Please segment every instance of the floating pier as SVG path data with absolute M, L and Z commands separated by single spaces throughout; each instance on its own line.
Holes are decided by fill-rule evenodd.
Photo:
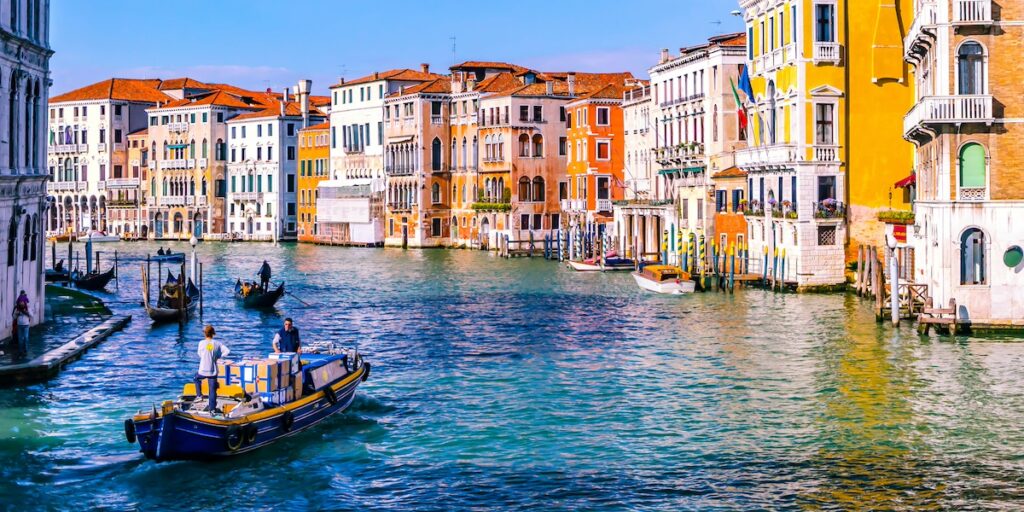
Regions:
M 100 324 L 60 346 L 50 350 L 39 356 L 29 361 L 4 366 L 0 366 L 0 385 L 21 384 L 48 380 L 54 376 L 69 363 L 79 358 L 85 351 L 101 342 L 114 333 L 124 328 L 131 321 L 131 315 L 110 317 Z

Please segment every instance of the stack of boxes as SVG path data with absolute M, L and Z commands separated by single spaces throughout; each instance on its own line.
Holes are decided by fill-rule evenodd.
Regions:
M 292 353 L 273 354 L 266 359 L 234 361 L 223 361 L 218 363 L 218 386 L 238 385 L 247 393 L 253 396 L 260 396 L 264 403 L 282 404 L 296 399 L 301 396 L 302 382 L 297 354 Z

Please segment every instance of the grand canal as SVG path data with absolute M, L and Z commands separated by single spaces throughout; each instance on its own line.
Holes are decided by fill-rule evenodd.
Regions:
M 351 410 L 307 432 L 250 455 L 215 463 L 151 463 L 122 437 L 122 419 L 178 392 L 194 372 L 201 322 L 152 328 L 139 305 L 139 256 L 156 245 L 103 245 L 121 251 L 120 293 L 103 295 L 115 311 L 135 314 L 132 324 L 47 384 L 0 390 L 0 503 L 40 509 L 133 508 L 151 509 L 287 507 L 293 509 L 449 510 L 475 507 L 528 510 L 599 509 L 1016 508 L 1024 493 L 1024 402 L 1021 391 L 1024 344 L 1013 340 L 920 338 L 908 327 L 898 330 L 876 325 L 869 305 L 845 295 L 775 295 L 759 291 L 668 297 L 640 293 L 628 275 L 581 275 L 540 259 L 504 261 L 479 252 L 370 250 L 287 245 L 201 244 L 206 290 L 204 319 L 237 354 L 265 353 L 283 316 L 293 316 L 305 340 L 332 340 L 358 346 L 375 368 Z M 242 311 L 229 297 L 235 276 L 251 276 L 264 258 L 310 308 L 287 296 L 273 313 Z

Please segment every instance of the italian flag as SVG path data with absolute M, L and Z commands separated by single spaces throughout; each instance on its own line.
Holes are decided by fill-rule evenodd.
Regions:
M 748 123 L 748 119 L 745 107 L 739 95 L 734 81 L 730 77 L 730 83 L 736 104 L 740 130 L 746 130 Z

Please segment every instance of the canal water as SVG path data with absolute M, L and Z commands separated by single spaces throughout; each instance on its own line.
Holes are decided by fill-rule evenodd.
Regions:
M 374 367 L 351 410 L 299 435 L 248 455 L 216 463 L 152 463 L 124 441 L 121 422 L 131 414 L 177 394 L 194 373 L 202 323 L 152 327 L 140 306 L 139 256 L 157 248 L 151 244 L 107 244 L 96 248 L 120 251 L 120 292 L 103 295 L 114 311 L 135 315 L 132 323 L 47 384 L 0 390 L 0 508 L 243 509 L 251 508 L 405 510 L 511 509 L 522 510 L 918 508 L 958 509 L 1018 507 L 1024 493 L 1024 400 L 1021 390 L 1024 344 L 1012 339 L 920 338 L 908 327 L 898 330 L 876 325 L 869 305 L 847 295 L 780 295 L 748 290 L 729 295 L 658 296 L 639 292 L 628 274 L 577 274 L 540 259 L 503 260 L 475 251 L 412 251 L 259 244 L 201 244 L 206 294 L 204 317 L 236 354 L 263 355 L 284 316 L 293 317 L 305 340 L 330 340 L 358 346 Z M 230 297 L 235 277 L 252 276 L 264 258 L 310 308 L 287 295 L 273 312 L 242 311 Z

